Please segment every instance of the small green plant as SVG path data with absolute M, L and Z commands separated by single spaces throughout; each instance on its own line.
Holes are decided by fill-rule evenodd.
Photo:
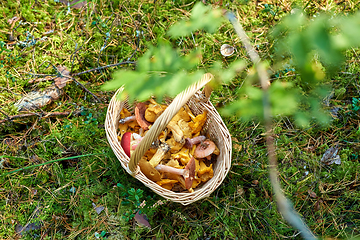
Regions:
M 107 232 L 103 230 L 103 231 L 100 232 L 102 233 L 95 232 L 95 238 L 100 239 L 107 239 L 106 235 L 107 233 Z
M 137 212 L 141 213 L 142 209 L 141 204 L 144 199 L 143 198 L 143 190 L 139 189 L 130 188 L 127 192 L 125 188 L 122 184 L 118 183 L 117 185 L 122 191 L 121 196 L 125 199 L 120 203 L 125 206 L 126 206 L 130 207 L 129 208 L 122 217 L 127 221 L 128 221 L 134 217 Z
M 356 112 L 360 110 L 360 99 L 358 98 L 354 98 L 353 96 L 352 101 L 352 109 L 355 113 Z
M 274 17 L 275 17 L 278 11 L 277 7 L 271 4 L 264 4 L 264 7 L 263 12 L 269 13 Z

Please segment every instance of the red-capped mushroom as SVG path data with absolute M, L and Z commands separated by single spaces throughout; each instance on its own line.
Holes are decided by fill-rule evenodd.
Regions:
M 197 158 L 206 158 L 208 159 L 212 157 L 210 156 L 214 151 L 216 148 L 216 147 L 215 143 L 208 139 L 207 139 L 197 146 L 195 150 L 194 155 Z
M 131 132 L 127 132 L 125 133 L 124 133 L 121 139 L 121 145 L 124 151 L 129 158 L 130 156 L 130 152 L 131 144 L 130 146 L 132 134 Z
M 206 137 L 201 135 L 196 137 L 189 139 L 191 138 L 185 138 L 185 142 L 184 147 L 188 148 L 192 148 L 195 145 L 200 143 L 206 139 Z
M 195 177 L 195 170 L 196 166 L 195 165 L 195 160 L 192 156 L 190 160 L 184 169 L 175 168 L 170 166 L 159 164 L 154 168 L 159 171 L 164 172 L 170 173 L 178 175 L 183 176 L 185 180 L 185 186 L 188 190 L 192 187 L 192 183 Z
M 138 103 L 135 108 L 135 116 L 138 123 L 142 129 L 147 130 L 148 130 L 151 123 L 148 122 L 145 118 L 146 104 L 144 103 Z
M 144 138 L 139 135 L 135 133 L 128 132 L 124 133 L 121 139 L 121 145 L 124 151 L 129 158 L 130 156 L 131 149 L 132 150 L 136 150 L 135 149 L 140 142 L 140 141 Z

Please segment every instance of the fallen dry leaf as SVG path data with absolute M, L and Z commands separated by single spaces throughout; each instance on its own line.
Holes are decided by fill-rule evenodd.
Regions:
M 316 193 L 310 190 L 308 190 L 308 192 L 309 196 L 313 198 L 317 198 L 317 197 Z
M 338 149 L 339 144 L 337 142 L 335 145 L 326 150 L 324 154 L 321 159 L 321 162 L 327 165 L 330 165 L 334 163 L 339 165 L 340 163 L 341 165 L 341 160 L 339 154 L 338 156 L 338 152 L 339 148 Z
M 17 234 L 23 235 L 23 233 L 34 230 L 40 229 L 42 226 L 43 225 L 39 222 L 35 222 L 37 223 L 32 223 L 28 224 L 23 227 L 22 225 L 18 224 L 15 226 L 15 230 Z
M 138 212 L 137 212 L 134 217 L 134 218 L 139 225 L 143 227 L 147 227 L 151 229 L 151 226 L 146 215 L 145 214 L 141 214 Z
M 33 91 L 29 93 L 17 102 L 13 105 L 18 108 L 18 111 L 24 111 L 37 109 L 49 104 L 53 101 L 58 99 L 64 92 L 62 89 L 66 86 L 67 83 L 72 81 L 70 75 L 70 71 L 64 66 L 59 65 L 57 69 L 61 74 L 61 76 L 54 78 L 54 84 L 47 88 L 43 91 Z M 34 80 L 30 80 L 29 83 L 41 81 L 47 81 L 52 79 L 48 76 L 41 79 Z
M 72 81 L 70 76 L 70 72 L 65 66 L 61 66 L 61 65 L 57 67 L 58 71 L 61 73 L 61 77 L 56 77 L 54 80 L 56 86 L 60 89 L 61 89 L 66 86 L 67 83 Z
M 29 93 L 13 105 L 18 108 L 18 111 L 34 110 L 42 107 L 57 99 L 63 94 L 63 90 L 60 89 L 53 85 L 40 92 L 36 91 L 34 91 Z
M 99 214 L 106 208 L 102 206 L 98 206 L 98 208 L 95 203 L 92 203 L 92 205 L 97 214 Z
M 242 145 L 236 143 L 239 142 L 237 138 L 233 137 L 232 136 L 233 147 L 235 150 L 240 151 L 242 150 Z

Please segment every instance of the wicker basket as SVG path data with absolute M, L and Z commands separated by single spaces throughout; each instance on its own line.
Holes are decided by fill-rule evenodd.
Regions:
M 166 199 L 186 205 L 187 205 L 210 195 L 222 182 L 226 176 L 231 166 L 231 160 L 232 146 L 230 133 L 216 110 L 209 100 L 205 95 L 204 91 L 199 91 L 214 77 L 207 72 L 200 81 L 188 88 L 175 97 L 171 103 L 155 122 L 133 153 L 130 158 L 126 155 L 122 148 L 118 139 L 118 132 L 120 113 L 123 108 L 132 109 L 127 101 L 119 101 L 115 96 L 122 92 L 123 88 L 119 89 L 110 101 L 107 112 L 105 124 L 106 135 L 112 149 L 123 167 L 126 171 L 152 190 Z M 195 189 L 193 193 L 187 192 L 180 193 L 165 189 L 149 179 L 142 173 L 137 165 L 141 158 L 150 147 L 151 144 L 166 127 L 169 122 L 186 103 L 195 115 L 201 114 L 204 110 L 208 110 L 207 119 L 202 131 L 216 144 L 220 151 L 216 162 L 213 166 L 214 170 L 214 176 L 202 186 Z

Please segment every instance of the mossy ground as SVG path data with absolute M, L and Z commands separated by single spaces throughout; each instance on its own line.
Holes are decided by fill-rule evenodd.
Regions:
M 80 75 L 76 79 L 102 100 L 101 104 L 76 83 L 69 83 L 64 89 L 65 95 L 37 112 L 38 116 L 20 118 L 0 124 L 1 175 L 0 180 L 0 239 L 17 239 L 15 227 L 33 223 L 41 223 L 41 228 L 23 233 L 22 239 L 93 239 L 97 238 L 124 239 L 265 239 L 301 238 L 297 232 L 285 222 L 276 209 L 268 176 L 268 162 L 262 126 L 256 121 L 247 121 L 234 117 L 228 117 L 224 119 L 233 137 L 233 152 L 232 167 L 224 182 L 210 197 L 185 207 L 177 203 L 169 202 L 146 211 L 152 230 L 137 226 L 132 220 L 126 221 L 123 217 L 133 206 L 127 202 L 129 188 L 144 190 L 142 200 L 146 200 L 149 206 L 162 199 L 126 173 L 112 152 L 105 137 L 104 124 L 107 105 L 113 93 L 101 91 L 100 86 L 111 77 L 111 73 L 117 68 L 108 68 Z M 51 0 L 33 1 L 9 0 L 0 4 L 0 41 L 11 43 L 11 37 L 24 44 L 2 45 L 0 56 L 0 90 L 1 118 L 19 114 L 13 104 L 21 98 L 24 93 L 45 88 L 53 82 L 27 83 L 36 74 L 55 74 L 53 66 L 64 65 L 75 73 L 127 60 L 134 61 L 147 49 L 148 44 L 155 44 L 157 39 L 167 38 L 165 34 L 170 25 L 183 18 L 190 12 L 195 1 L 110 1 L 102 0 L 90 1 L 87 10 L 77 10 Z M 327 81 L 334 93 L 329 106 L 339 108 L 337 115 L 328 126 L 313 125 L 305 129 L 295 127 L 291 118 L 277 117 L 273 120 L 279 167 L 279 175 L 285 194 L 290 198 L 309 226 L 318 236 L 336 238 L 352 238 L 360 235 L 359 208 L 360 191 L 358 179 L 360 167 L 359 158 L 359 110 L 353 100 L 359 98 L 359 49 L 354 49 L 346 53 L 347 60 L 340 72 Z M 268 36 L 269 30 L 295 6 L 304 7 L 302 2 L 284 1 L 280 4 L 276 1 L 257 2 L 253 1 L 207 1 L 215 7 L 220 5 L 239 14 L 242 23 L 263 59 L 274 65 L 272 40 Z M 201 48 L 203 54 L 201 68 L 205 68 L 215 60 L 221 60 L 226 64 L 236 59 L 247 57 L 229 23 L 223 23 L 218 32 L 213 35 L 197 32 L 191 37 L 171 42 L 186 53 L 189 49 Z M 350 1 L 309 1 L 304 10 L 311 18 L 324 11 L 340 14 L 348 14 L 358 9 L 360 4 Z M 212 96 L 212 102 L 219 108 L 235 99 L 237 90 L 241 87 L 246 74 L 242 74 L 229 85 L 216 89 Z M 341 164 L 326 166 L 320 162 L 323 152 L 339 141 Z M 287 81 L 297 82 L 298 77 L 290 68 L 273 70 L 273 78 L 285 77 Z M 10 171 L 66 157 L 79 156 L 87 154 L 93 155 L 60 161 L 6 175 Z M 226 60 L 220 55 L 219 48 L 225 43 L 237 46 L 237 52 Z M 67 117 L 42 118 L 42 112 L 63 112 L 68 110 L 80 112 Z M 93 204 L 105 207 L 101 214 L 96 213 Z M 18 16 L 19 20 L 13 24 L 7 21 Z

